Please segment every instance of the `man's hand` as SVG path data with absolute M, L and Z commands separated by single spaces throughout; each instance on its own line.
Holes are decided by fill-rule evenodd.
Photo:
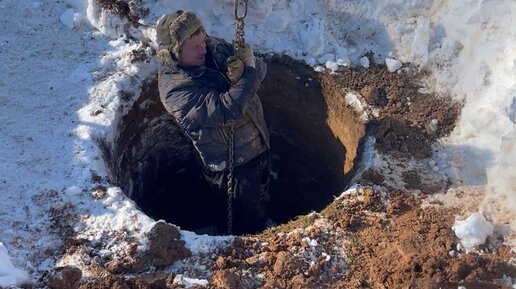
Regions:
M 227 62 L 227 75 L 229 79 L 232 83 L 236 83 L 241 77 L 243 73 L 244 69 L 244 64 L 241 59 L 235 56 L 232 56 L 227 59 L 226 64 Z
M 241 47 L 239 48 L 236 56 L 242 60 L 246 66 L 248 66 L 255 67 L 255 63 L 256 63 L 255 57 L 253 51 L 251 47 L 248 43 L 246 43 Z

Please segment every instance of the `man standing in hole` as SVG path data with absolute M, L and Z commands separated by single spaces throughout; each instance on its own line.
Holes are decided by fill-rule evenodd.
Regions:
M 190 140 L 203 161 L 203 176 L 219 199 L 229 200 L 228 209 L 224 205 L 219 209 L 231 219 L 223 224 L 218 224 L 218 233 L 227 232 L 236 234 L 253 233 L 264 229 L 270 171 L 269 148 L 269 135 L 260 99 L 256 93 L 266 74 L 266 66 L 262 60 L 254 56 L 252 48 L 248 45 L 238 49 L 238 53 L 233 58 L 233 46 L 223 40 L 208 36 L 201 22 L 193 12 L 180 10 L 163 17 L 158 23 L 157 28 L 158 56 L 162 62 L 158 77 L 160 99 L 167 110 Z M 232 190 L 228 190 L 228 174 L 232 174 Z

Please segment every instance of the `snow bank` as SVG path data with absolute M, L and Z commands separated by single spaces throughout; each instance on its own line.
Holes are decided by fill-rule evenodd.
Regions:
M 14 266 L 11 262 L 7 249 L 1 241 L 0 244 L 0 286 L 10 286 L 20 284 L 28 279 L 27 273 L 14 267 Z
M 460 244 L 465 251 L 468 252 L 475 250 L 476 247 L 485 243 L 486 239 L 493 234 L 494 226 L 489 222 L 485 218 L 481 213 L 474 213 L 464 220 L 460 221 L 456 221 L 452 228 L 457 236 L 460 240 Z
M 516 125 L 513 117 L 516 98 L 516 36 L 515 25 L 516 1 L 497 1 L 493 2 L 468 0 L 442 3 L 431 17 L 432 23 L 442 31 L 433 30 L 434 40 L 441 39 L 429 47 L 436 47 L 430 51 L 430 65 L 436 77 L 436 88 L 464 97 L 466 101 L 458 127 L 447 141 L 452 156 L 451 167 L 451 174 L 457 185 L 479 185 L 484 187 L 486 192 L 483 201 L 478 205 L 480 210 L 489 215 L 493 221 L 508 224 L 516 231 L 516 169 Z

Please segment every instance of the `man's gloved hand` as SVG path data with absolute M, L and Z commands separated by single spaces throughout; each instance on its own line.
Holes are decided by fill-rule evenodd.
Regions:
M 244 63 L 245 65 L 255 67 L 255 57 L 253 51 L 251 47 L 248 43 L 246 43 L 241 47 L 239 48 L 237 53 L 236 56 L 241 59 Z
M 243 73 L 244 69 L 244 62 L 236 56 L 232 56 L 228 58 L 226 62 L 227 66 L 227 75 L 229 79 L 232 83 L 236 83 L 241 77 Z

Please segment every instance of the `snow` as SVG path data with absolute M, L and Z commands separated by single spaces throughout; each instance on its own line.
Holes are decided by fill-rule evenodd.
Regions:
M 23 282 L 27 280 L 27 273 L 14 267 L 9 257 L 7 249 L 1 241 L 0 244 L 0 286 L 10 286 L 18 284 Z
M 70 196 L 76 195 L 81 193 L 82 192 L 82 188 L 79 187 L 74 185 L 70 187 L 65 190 L 65 194 L 69 195 Z
M 204 279 L 199 279 L 184 277 L 183 275 L 179 274 L 180 275 L 176 275 L 173 281 L 174 284 L 181 285 L 185 287 L 185 288 L 189 288 L 193 287 L 197 285 L 205 286 L 208 285 L 208 281 Z
M 367 103 L 365 101 L 361 101 L 361 97 L 359 94 L 352 92 L 347 92 L 344 98 L 347 105 L 353 108 L 353 109 L 358 115 L 360 119 L 364 122 L 368 120 L 368 112 L 366 108 Z
M 482 214 L 477 212 L 471 215 L 467 219 L 460 221 L 456 221 L 452 228 L 457 236 L 460 240 L 461 246 L 468 252 L 475 250 L 477 246 L 484 244 L 487 238 L 488 237 L 493 235 L 494 227 L 490 222 L 488 222 Z
M 385 63 L 387 67 L 388 71 L 393 72 L 397 71 L 398 69 L 402 67 L 402 63 L 399 60 L 391 58 L 386 58 L 385 61 Z
M 60 20 L 64 25 L 70 29 L 72 29 L 75 27 L 74 20 L 75 13 L 73 9 L 68 9 L 60 16 Z
M 370 64 L 370 62 L 368 58 L 364 56 L 365 57 L 360 58 L 360 65 L 365 68 L 369 68 Z
M 138 96 L 145 77 L 155 72 L 157 65 L 154 61 L 141 63 L 131 61 L 131 51 L 144 48 L 141 39 L 156 40 L 152 25 L 166 12 L 181 9 L 195 10 L 211 34 L 228 39 L 233 39 L 232 0 L 193 1 L 189 0 L 171 0 L 149 1 L 145 3 L 150 12 L 139 28 L 131 27 L 126 20 L 100 9 L 94 0 L 71 0 L 51 2 L 2 0 L 0 6 L 2 16 L 0 40 L 0 170 L 0 240 L 9 250 L 9 255 L 3 248 L 0 262 L 1 282 L 22 282 L 13 271 L 14 266 L 27 272 L 32 280 L 54 265 L 80 262 L 73 258 L 57 260 L 51 254 L 62 244 L 61 233 L 52 229 L 50 211 L 59 209 L 81 217 L 73 226 L 86 239 L 98 242 L 110 237 L 117 231 L 133 235 L 140 241 L 155 221 L 140 212 L 121 190 L 106 181 L 107 171 L 95 139 L 111 137 L 116 112 L 124 102 L 120 97 L 123 91 L 132 91 Z M 495 223 L 505 223 L 516 233 L 516 123 L 516 18 L 516 1 L 441 1 L 437 0 L 309 1 L 249 1 L 249 13 L 246 19 L 246 40 L 254 45 L 259 52 L 284 52 L 313 66 L 335 71 L 341 66 L 369 66 L 364 57 L 371 54 L 373 63 L 386 63 L 390 71 L 398 70 L 402 63 L 413 63 L 433 73 L 425 85 L 425 90 L 448 94 L 466 101 L 459 124 L 451 136 L 442 141 L 443 149 L 436 168 L 446 167 L 456 189 L 465 186 L 482 191 L 481 197 L 474 193 L 464 195 L 462 201 L 472 203 Z M 228 243 L 230 239 L 201 236 L 182 231 L 182 237 L 194 253 L 211 251 Z M 102 177 L 108 193 L 105 199 L 97 200 L 90 193 L 96 185 L 92 181 L 93 173 Z M 485 232 L 487 225 L 478 219 L 465 222 L 471 232 Z M 115 252 L 128 244 L 111 242 L 103 250 Z M 482 236 L 474 234 L 466 239 L 467 244 L 476 243 Z M 136 41 L 123 36 L 128 31 Z M 515 246 L 515 237 L 505 240 Z
M 222 248 L 233 242 L 234 238 L 233 236 L 218 236 L 198 235 L 192 232 L 186 231 L 182 231 L 182 235 L 181 237 L 186 243 L 186 247 L 195 254 L 205 254 L 210 252 L 218 248 Z

